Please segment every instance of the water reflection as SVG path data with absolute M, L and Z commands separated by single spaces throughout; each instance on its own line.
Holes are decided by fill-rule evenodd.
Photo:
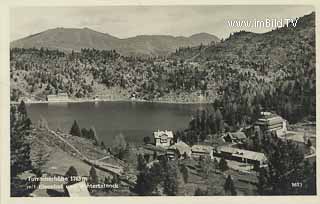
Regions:
M 31 119 L 35 124 L 42 116 L 46 119 L 50 128 L 54 129 L 58 128 L 68 133 L 74 120 L 76 119 L 81 128 L 88 128 L 94 126 L 99 137 L 103 140 L 106 145 L 110 144 L 114 136 L 121 133 L 125 135 L 128 140 L 132 142 L 142 142 L 142 138 L 145 136 L 152 136 L 153 131 L 159 129 L 176 130 L 186 128 L 191 118 L 191 115 L 200 107 L 199 104 L 170 104 L 152 103 L 130 102 L 98 102 L 79 103 L 47 104 L 31 104 L 27 106 L 28 112 Z

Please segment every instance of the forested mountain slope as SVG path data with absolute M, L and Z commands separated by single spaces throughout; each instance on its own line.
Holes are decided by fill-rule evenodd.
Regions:
M 82 49 L 78 52 L 67 53 L 56 50 L 11 48 L 11 64 L 12 100 L 16 100 L 21 94 L 21 89 L 28 93 L 39 96 L 60 92 L 66 92 L 72 97 L 84 98 L 99 95 L 120 96 L 128 99 L 133 96 L 138 99 L 173 102 L 213 102 L 222 109 L 224 117 L 230 125 L 234 125 L 251 122 L 262 109 L 275 111 L 291 121 L 297 121 L 306 117 L 314 119 L 316 102 L 315 49 L 315 13 L 299 18 L 297 26 L 291 25 L 262 34 L 251 33 L 243 31 L 231 35 L 228 39 L 208 45 L 202 45 L 194 47 L 182 47 L 170 56 L 142 57 L 124 56 L 115 51 L 105 51 L 94 49 Z
M 179 50 L 171 56 L 177 60 L 197 61 L 196 62 L 207 65 L 207 72 L 213 75 L 212 78 L 216 79 L 217 75 L 222 77 L 224 86 L 220 86 L 221 90 L 224 94 L 224 104 L 230 108 L 230 112 L 240 111 L 240 113 L 246 113 L 250 112 L 250 106 L 260 104 L 262 108 L 275 110 L 288 118 L 301 118 L 305 113 L 315 115 L 316 97 L 316 81 L 315 28 L 315 12 L 299 18 L 296 27 L 291 24 L 287 27 L 280 28 L 263 34 L 259 34 L 242 31 L 233 34 L 226 40 L 213 45 L 179 49 Z M 243 110 L 239 109 L 237 104 L 242 104 Z

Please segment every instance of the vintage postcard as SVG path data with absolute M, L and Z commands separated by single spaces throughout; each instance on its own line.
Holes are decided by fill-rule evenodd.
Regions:
M 8 166 L 10 178 L 3 178 L 11 181 L 7 191 L 10 198 L 31 199 L 54 197 L 90 198 L 123 197 L 132 199 L 143 196 L 164 197 L 202 198 L 219 197 L 220 201 L 238 196 L 251 198 L 287 196 L 288 202 L 292 196 L 313 201 L 317 198 L 316 65 L 316 26 L 317 6 L 312 4 L 254 5 L 177 4 L 171 5 L 139 5 L 54 5 L 8 6 L 9 48 L 8 54 L 10 102 L 8 113 L 8 135 L 3 136 L 9 139 Z

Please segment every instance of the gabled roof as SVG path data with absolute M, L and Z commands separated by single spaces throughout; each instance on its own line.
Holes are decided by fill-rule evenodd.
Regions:
M 237 131 L 239 132 L 235 132 L 229 133 L 233 138 L 238 139 L 246 139 L 247 138 L 244 132 Z
M 192 152 L 191 151 L 191 147 L 182 141 L 180 141 L 175 144 L 169 147 L 168 150 L 177 150 L 181 153 L 187 152 L 186 153 Z
M 166 131 L 168 130 L 163 131 L 157 130 L 159 131 L 154 132 L 154 138 L 162 138 L 160 137 L 164 135 L 167 136 L 169 138 L 173 138 L 173 132 L 171 131 Z

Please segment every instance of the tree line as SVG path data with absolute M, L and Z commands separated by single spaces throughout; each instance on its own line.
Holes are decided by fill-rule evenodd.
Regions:
M 33 172 L 36 176 L 41 177 L 42 173 L 43 173 L 41 167 L 42 159 L 32 163 L 31 156 L 31 145 L 32 135 L 31 133 L 32 125 L 31 121 L 28 116 L 26 106 L 23 100 L 19 105 L 11 105 L 10 108 L 10 174 L 11 196 L 16 197 L 27 196 L 34 190 L 27 187 L 33 185 L 37 186 L 40 182 L 34 182 L 25 180 L 19 178 L 19 174 L 20 175 L 27 171 Z

